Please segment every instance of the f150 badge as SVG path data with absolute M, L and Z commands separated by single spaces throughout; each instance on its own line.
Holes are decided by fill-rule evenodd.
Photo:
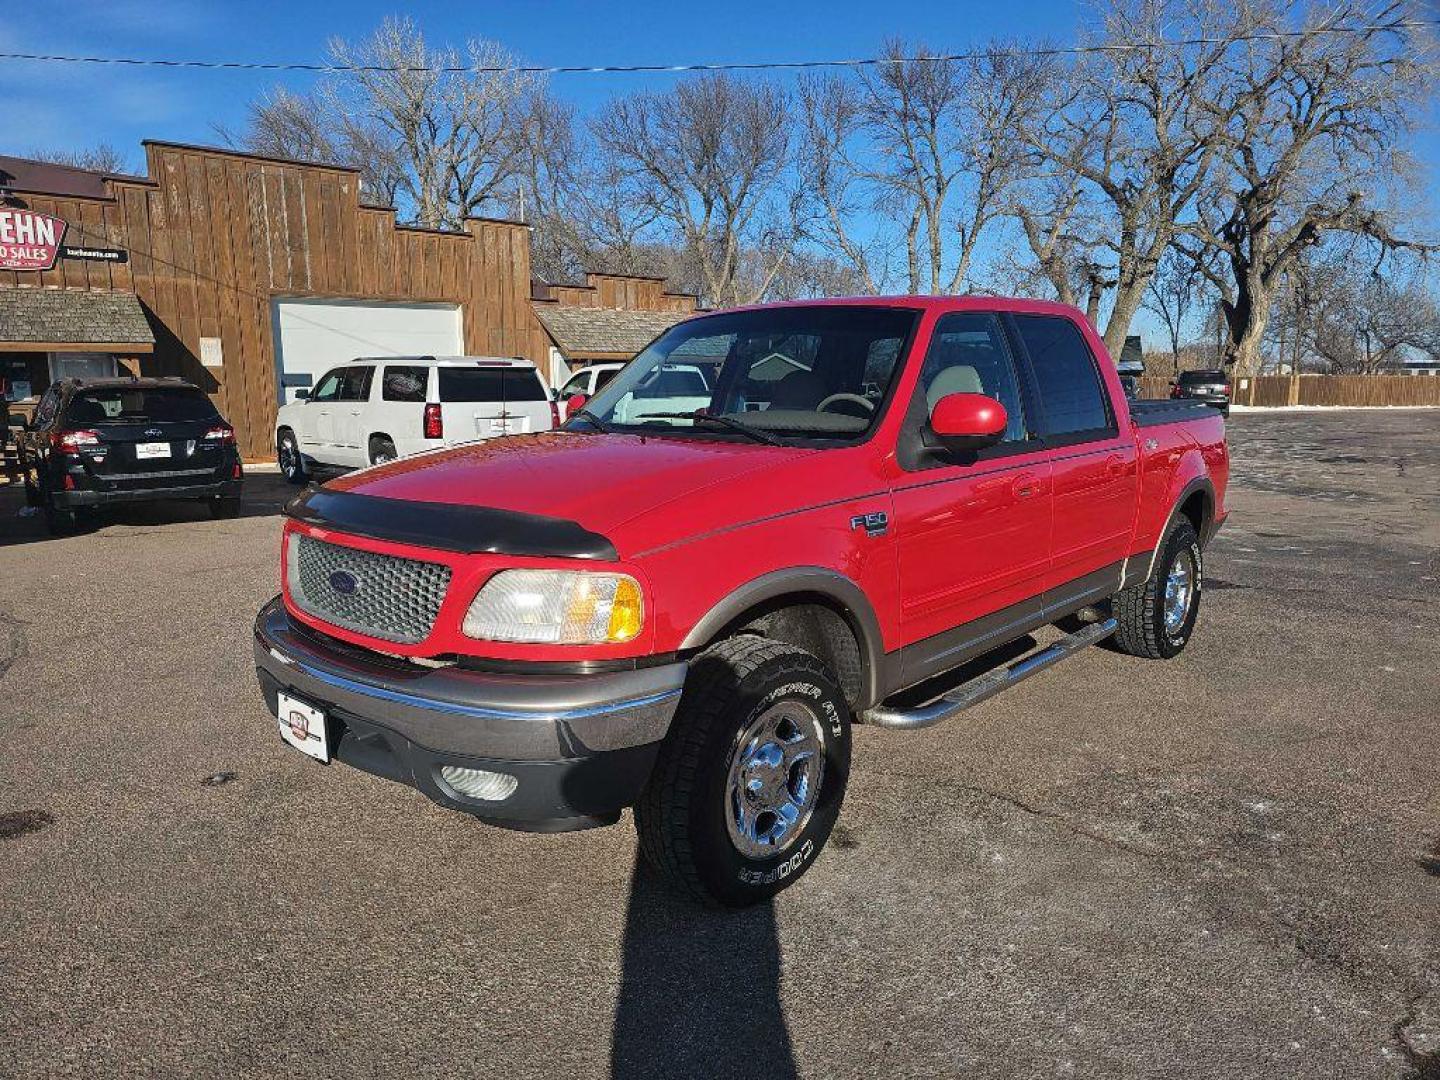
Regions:
M 876 511 L 852 516 L 850 523 L 852 530 L 863 529 L 868 537 L 876 537 L 884 535 L 888 529 L 888 514 L 883 511 Z

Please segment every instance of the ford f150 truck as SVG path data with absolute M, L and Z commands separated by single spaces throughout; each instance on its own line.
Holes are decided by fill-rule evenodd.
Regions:
M 1128 401 L 1102 343 L 1079 312 L 1057 304 L 987 298 L 891 298 L 771 305 L 694 317 L 665 332 L 591 400 L 573 400 L 565 428 L 429 453 L 371 468 L 307 491 L 288 507 L 281 552 L 283 594 L 261 609 L 254 628 L 259 680 L 282 737 L 295 748 L 413 786 L 437 802 L 501 826 L 559 831 L 613 823 L 631 806 L 644 854 L 663 875 L 703 901 L 737 906 L 765 899 L 801 876 L 827 842 L 846 790 L 853 722 L 907 730 L 939 722 L 1084 646 L 1106 639 L 1136 657 L 1173 658 L 1192 635 L 1202 591 L 1202 549 L 1223 521 L 1228 459 L 1221 414 L 1199 403 Z M 678 364 L 702 370 L 710 403 L 656 395 L 649 372 Z M 1028 636 L 1055 623 L 1063 635 L 1046 646 Z

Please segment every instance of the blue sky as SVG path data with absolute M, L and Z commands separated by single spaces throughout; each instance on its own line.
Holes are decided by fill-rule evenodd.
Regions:
M 515 3 L 373 3 L 357 0 L 342 5 L 270 2 L 212 5 L 174 0 L 68 0 L 62 4 L 0 6 L 0 51 L 257 61 L 310 61 L 322 59 L 329 36 L 362 37 L 389 14 L 410 14 L 436 44 L 480 36 L 498 40 L 530 61 L 547 64 L 626 64 L 873 56 L 887 35 L 923 40 L 933 48 L 955 52 L 996 38 L 1072 40 L 1090 20 L 1086 4 L 1072 0 L 1018 0 L 986 5 L 920 0 L 902 4 L 832 0 L 826 2 L 706 5 L 637 0 L 615 5 L 553 0 Z M 143 171 L 142 138 L 215 144 L 217 123 L 239 128 L 247 102 L 278 82 L 304 89 L 310 76 L 0 62 L 0 153 L 23 154 L 37 148 L 77 149 L 106 140 L 129 156 L 132 167 Z M 585 111 L 614 93 L 672 84 L 674 75 L 619 76 L 557 75 L 553 87 Z M 1416 148 L 1432 169 L 1422 201 L 1433 205 L 1440 164 L 1440 136 L 1433 121 Z

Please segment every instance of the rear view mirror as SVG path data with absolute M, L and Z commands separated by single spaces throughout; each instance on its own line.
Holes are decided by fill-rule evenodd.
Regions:
M 294 398 L 297 400 L 305 400 L 309 398 L 309 391 L 306 389 L 294 389 Z
M 1000 442 L 1008 426 L 1008 415 L 1003 405 L 997 400 L 982 394 L 968 393 L 955 393 L 939 398 L 932 410 L 927 435 L 946 449 L 952 451 L 974 451 Z

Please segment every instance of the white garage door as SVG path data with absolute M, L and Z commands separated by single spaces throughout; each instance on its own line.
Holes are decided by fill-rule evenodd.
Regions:
M 463 353 L 461 315 L 457 305 L 313 299 L 285 299 L 274 301 L 273 319 L 281 403 L 293 400 L 295 388 L 309 388 L 324 372 L 336 365 L 362 356 L 408 355 L 458 355 Z

